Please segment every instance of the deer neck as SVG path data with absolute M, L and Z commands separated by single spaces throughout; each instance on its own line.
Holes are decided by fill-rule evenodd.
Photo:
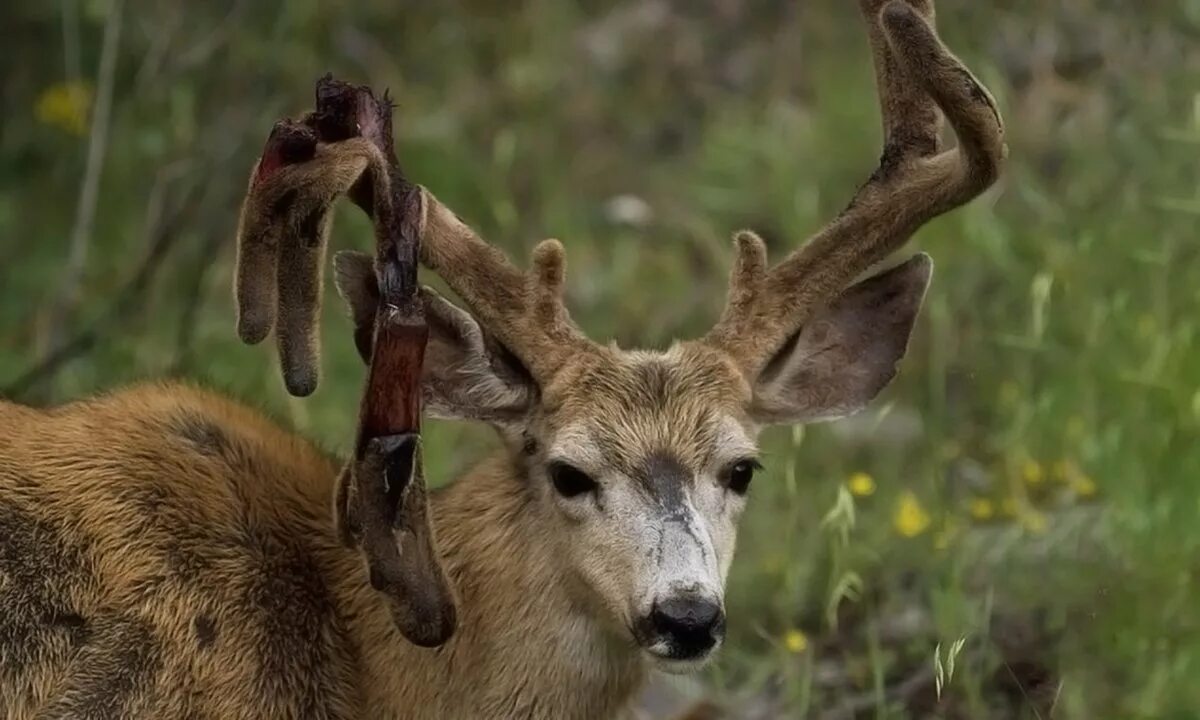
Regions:
M 417 648 L 403 639 L 391 623 L 384 601 L 369 588 L 360 560 L 347 572 L 365 669 L 364 688 L 369 708 L 390 707 L 391 717 L 417 719 L 455 717 L 559 719 L 613 717 L 625 707 L 645 676 L 645 667 L 635 648 L 602 623 L 572 591 L 572 578 L 532 512 L 524 474 L 507 456 L 496 456 L 432 497 L 432 511 L 440 552 L 458 597 L 458 630 L 446 646 L 435 650 Z

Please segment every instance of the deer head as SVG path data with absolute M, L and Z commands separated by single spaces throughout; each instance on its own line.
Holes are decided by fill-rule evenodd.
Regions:
M 923 223 L 976 197 L 997 179 L 1005 153 L 1001 119 L 988 92 L 936 37 L 930 0 L 860 0 L 874 57 L 885 142 L 879 166 L 839 216 L 775 266 L 768 265 L 764 243 L 751 232 L 737 233 L 727 306 L 714 328 L 700 339 L 677 342 L 665 351 L 625 350 L 591 341 L 573 324 L 563 302 L 565 262 L 563 245 L 550 239 L 536 246 L 529 271 L 519 270 L 423 188 L 415 211 L 423 264 L 439 274 L 469 308 L 464 311 L 427 288 L 421 291 L 430 331 L 422 388 L 429 412 L 438 417 L 483 421 L 500 429 L 518 468 L 529 517 L 563 560 L 563 577 L 580 603 L 666 670 L 684 670 L 706 660 L 724 637 L 724 583 L 734 549 L 736 525 L 758 464 L 755 438 L 764 426 L 819 421 L 850 415 L 870 402 L 895 375 L 931 276 L 931 261 L 923 254 L 858 283 L 855 278 L 899 248 Z M 351 308 L 360 349 L 366 353 L 380 298 L 371 257 L 343 251 L 335 261 L 337 286 Z M 943 116 L 957 133 L 957 148 L 942 151 L 940 137 Z M 324 148 L 328 155 L 361 158 L 361 147 Z

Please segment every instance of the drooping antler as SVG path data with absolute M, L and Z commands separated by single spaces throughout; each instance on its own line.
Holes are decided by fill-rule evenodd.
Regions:
M 988 188 L 998 176 L 1006 153 L 1002 121 L 990 94 L 935 35 L 933 0 L 860 0 L 874 60 L 884 133 L 884 147 L 878 167 L 841 214 L 772 269 L 767 266 L 765 245 L 754 233 L 742 232 L 735 237 L 737 255 L 731 275 L 727 307 L 704 341 L 731 355 L 747 375 L 754 377 L 820 306 L 835 297 L 859 274 L 900 247 L 927 221 L 967 202 Z M 958 147 L 941 152 L 939 137 L 943 113 L 957 134 Z
M 237 275 L 238 333 L 248 344 L 262 341 L 274 326 L 286 384 L 292 395 L 308 395 L 315 389 L 318 377 L 316 331 L 330 209 L 337 198 L 346 192 L 371 216 L 373 202 L 386 203 L 391 167 L 396 167 L 389 121 L 353 130 L 329 119 L 334 115 L 349 117 L 348 110 L 325 109 L 299 122 L 278 122 L 252 178 L 239 230 L 239 262 Z M 535 379 L 546 380 L 572 355 L 595 346 L 572 322 L 564 304 L 565 252 L 559 240 L 543 240 L 534 250 L 529 271 L 518 270 L 501 250 L 485 242 L 425 188 L 407 183 L 400 217 L 411 223 L 409 233 L 424 240 L 418 244 L 422 263 L 436 272 L 459 295 L 490 333 L 520 359 Z M 382 248 L 388 237 L 385 215 L 375 218 L 378 244 Z M 370 337 L 355 337 L 359 349 L 365 353 L 370 346 Z
M 284 119 L 276 123 L 251 177 L 238 228 L 238 263 L 235 283 L 238 311 L 238 333 L 246 343 L 261 342 L 274 326 L 287 389 L 294 395 L 308 395 L 315 389 L 318 378 L 316 332 L 322 285 L 321 280 L 333 203 L 353 188 L 352 199 L 374 220 L 378 260 L 395 256 L 398 245 L 413 245 L 408 251 L 412 258 L 395 258 L 415 265 L 415 239 L 399 243 L 393 238 L 416 235 L 411 228 L 400 228 L 401 218 L 410 217 L 417 189 L 392 174 L 397 165 L 391 149 L 390 102 L 377 100 L 365 89 L 355 89 L 326 77 L 318 85 L 318 110 L 298 122 Z M 385 113 L 386 120 L 373 120 L 360 130 L 349 130 L 343 125 L 356 122 L 359 115 L 373 117 Z M 392 181 L 399 180 L 397 203 L 392 202 Z M 415 275 L 410 281 L 405 293 L 415 291 Z M 389 273 L 386 261 L 378 267 Z
M 274 324 L 288 391 L 303 396 L 315 389 L 317 375 L 315 339 L 322 275 L 332 205 L 345 193 L 373 220 L 376 239 L 375 271 L 380 307 L 372 324 L 358 328 L 355 342 L 370 362 L 360 409 L 354 456 L 339 478 L 335 509 L 343 541 L 363 547 L 371 584 L 393 601 L 393 616 L 403 635 L 418 645 L 439 645 L 454 631 L 456 614 L 452 594 L 434 547 L 419 445 L 422 367 L 428 331 L 417 283 L 421 191 L 402 174 L 392 147 L 391 103 L 386 96 L 378 100 L 368 88 L 349 85 L 327 77 L 318 82 L 316 111 L 299 122 L 284 120 L 275 125 L 251 177 L 239 226 L 236 287 L 239 335 L 248 342 L 259 342 Z

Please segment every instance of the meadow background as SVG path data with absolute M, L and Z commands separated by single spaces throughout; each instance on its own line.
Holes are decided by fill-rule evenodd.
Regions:
M 731 636 L 719 662 L 697 682 L 673 684 L 675 695 L 710 698 L 738 718 L 1200 718 L 1200 10 L 1198 0 L 939 0 L 940 33 L 994 91 L 1007 120 L 1011 159 L 1007 174 L 987 196 L 921 230 L 914 243 L 936 260 L 933 285 L 900 377 L 870 411 L 850 421 L 766 434 L 767 472 L 754 485 L 730 586 Z M 536 240 L 556 236 L 569 248 L 569 307 L 592 336 L 656 347 L 707 328 L 722 305 L 732 230 L 751 226 L 780 254 L 837 212 L 874 166 L 880 142 L 870 62 L 855 4 L 846 0 L 718 0 L 359 2 L 287 1 L 7 0 L 0 7 L 0 394 L 33 403 L 56 403 L 147 377 L 187 377 L 257 404 L 334 450 L 349 444 L 362 374 L 339 302 L 327 293 L 322 386 L 307 400 L 287 397 L 270 347 L 245 347 L 235 338 L 230 290 L 235 217 L 247 174 L 274 118 L 310 107 L 312 82 L 325 71 L 390 89 L 399 102 L 399 152 L 407 171 L 496 243 L 523 261 Z M 442 483 L 488 451 L 486 429 L 437 423 L 429 429 L 430 480 Z M 334 228 L 337 247 L 368 246 L 369 226 L 346 208 Z

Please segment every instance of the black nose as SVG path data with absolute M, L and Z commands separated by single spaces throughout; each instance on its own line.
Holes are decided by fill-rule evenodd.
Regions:
M 667 638 L 673 647 L 674 654 L 681 658 L 696 656 L 712 648 L 723 635 L 725 627 L 725 617 L 720 605 L 712 600 L 690 597 L 678 597 L 655 602 L 650 620 L 656 634 Z

